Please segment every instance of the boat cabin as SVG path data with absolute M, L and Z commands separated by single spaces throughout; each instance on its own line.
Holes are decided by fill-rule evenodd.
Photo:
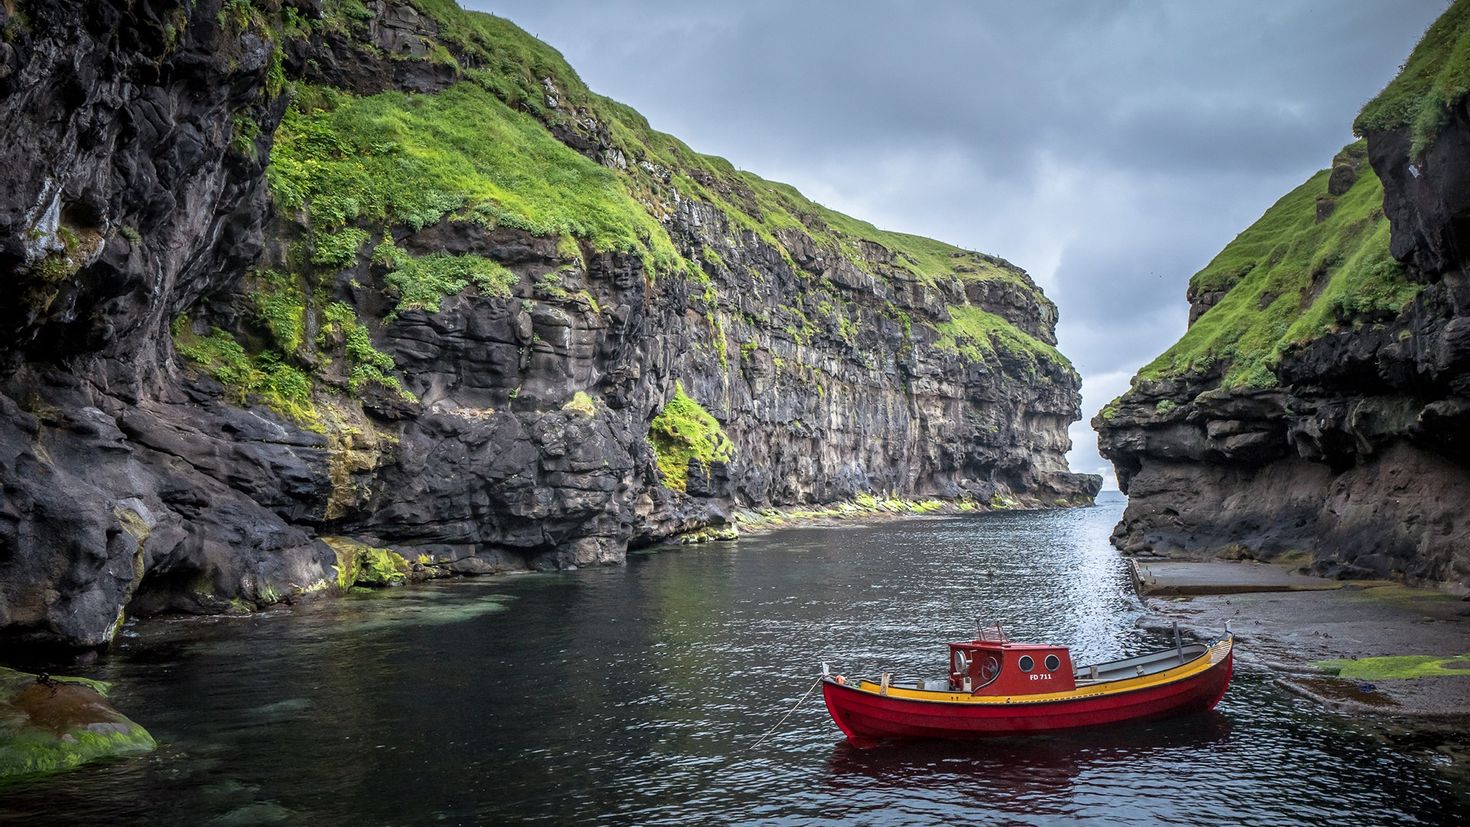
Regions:
M 1067 648 L 1053 645 L 1010 642 L 999 628 L 983 630 L 976 640 L 960 643 L 949 643 L 949 687 L 951 691 L 963 691 L 978 695 L 1021 695 L 1068 691 L 1076 688 L 1074 668 Z

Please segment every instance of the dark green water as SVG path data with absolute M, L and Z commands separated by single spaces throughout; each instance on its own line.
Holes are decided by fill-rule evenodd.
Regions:
M 489 824 L 526 821 L 626 824 L 768 823 L 1055 823 L 1083 818 L 1113 824 L 1470 823 L 1470 799 L 1430 739 L 1392 734 L 1329 716 L 1273 687 L 1266 676 L 1242 668 L 1217 712 L 1139 727 L 960 744 L 914 744 L 858 750 L 847 747 L 815 695 L 758 751 L 748 749 L 810 686 L 822 659 L 847 674 L 943 672 L 944 640 L 968 637 L 976 616 L 1008 618 L 1013 636 L 1069 643 L 1080 662 L 1117 657 L 1158 643 L 1133 627 L 1141 611 L 1107 535 L 1122 506 L 1117 499 L 1094 509 L 784 531 L 759 538 L 637 557 L 625 568 L 441 583 L 279 610 L 251 617 L 142 623 L 91 675 L 117 682 L 113 700 L 164 744 L 157 755 L 0 787 L 0 823 L 25 825 L 388 824 Z

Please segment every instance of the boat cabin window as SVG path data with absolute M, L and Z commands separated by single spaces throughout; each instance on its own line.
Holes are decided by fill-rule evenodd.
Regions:
M 1054 654 L 1048 654 L 1044 661 L 1047 671 L 1054 671 L 1060 667 L 1060 659 Z
M 994 655 L 987 655 L 981 666 L 980 672 L 981 684 L 983 686 L 992 682 L 999 676 L 1000 670 L 1000 660 Z
M 1018 662 L 1019 669 L 1023 672 L 1030 672 L 1034 666 L 1034 660 L 1029 656 L 1022 656 Z

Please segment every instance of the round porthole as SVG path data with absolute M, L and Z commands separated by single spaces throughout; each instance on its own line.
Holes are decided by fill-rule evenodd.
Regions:
M 1056 671 L 1060 666 L 1060 660 L 1056 655 L 1052 654 L 1045 657 L 1044 663 L 1047 671 Z
M 1019 669 L 1023 672 L 1030 672 L 1034 666 L 1034 660 L 1029 656 L 1022 656 L 1018 662 Z
M 988 656 L 982 665 L 981 670 L 981 677 L 984 682 L 988 682 L 995 679 L 1000 670 L 1000 664 L 996 657 L 992 656 Z

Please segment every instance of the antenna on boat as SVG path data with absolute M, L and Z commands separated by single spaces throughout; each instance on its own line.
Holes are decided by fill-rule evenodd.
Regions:
M 1179 661 L 1182 664 L 1184 660 L 1182 641 L 1179 629 L 1179 625 L 1177 621 L 1173 621 L 1173 632 L 1177 650 Z

